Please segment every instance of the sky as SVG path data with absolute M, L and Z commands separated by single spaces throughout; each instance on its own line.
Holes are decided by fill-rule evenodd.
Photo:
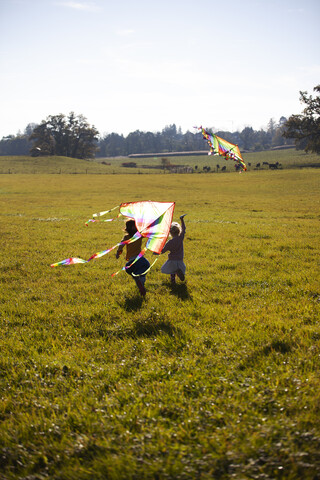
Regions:
M 96 127 L 102 136 L 114 132 L 126 136 L 135 130 L 157 132 L 172 124 L 184 131 L 194 131 L 193 126 L 202 126 L 216 130 L 240 131 L 248 125 L 256 130 L 267 129 L 268 122 L 302 112 L 303 106 L 299 100 L 301 90 L 313 95 L 313 88 L 320 83 L 320 0 L 200 0 L 123 0 L 119 1 L 99 0 L 0 0 L 0 137 L 22 133 L 29 123 L 39 124 L 50 115 L 74 113 L 86 117 L 89 124 Z

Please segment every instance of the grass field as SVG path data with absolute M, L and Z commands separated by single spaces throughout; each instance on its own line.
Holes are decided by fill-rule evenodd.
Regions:
M 182 479 L 258 479 L 315 480 L 320 478 L 320 311 L 319 261 L 320 257 L 320 171 L 316 169 L 278 171 L 251 171 L 245 174 L 211 175 L 0 175 L 1 274 L 0 309 L 1 334 L 0 339 L 0 480 Z M 131 278 L 123 272 L 111 279 L 111 274 L 123 266 L 123 259 L 116 260 L 114 253 L 87 264 L 51 269 L 50 264 L 70 256 L 85 258 L 118 242 L 122 236 L 123 220 L 83 226 L 93 213 L 113 207 L 124 201 L 149 200 L 176 202 L 174 220 L 186 212 L 185 262 L 187 266 L 187 281 L 173 288 L 159 270 L 167 257 L 162 255 L 147 277 L 147 297 L 142 301 Z
M 161 165 L 161 159 L 166 157 L 164 153 L 162 157 L 128 159 L 128 157 L 104 158 L 99 158 L 89 161 L 69 158 L 67 157 L 38 157 L 12 156 L 0 156 L 0 174 L 120 174 L 143 174 L 156 173 L 163 174 L 164 170 L 160 169 L 143 168 L 142 166 L 148 166 L 152 167 Z M 302 151 L 297 151 L 293 149 L 288 150 L 268 151 L 242 154 L 249 171 L 256 169 L 256 165 L 260 164 L 259 169 L 268 169 L 268 165 L 263 165 L 263 162 L 274 163 L 278 162 L 283 169 L 292 168 L 301 168 L 305 166 L 320 166 L 320 159 L 319 155 L 313 154 L 307 154 Z M 179 166 L 184 165 L 192 167 L 194 171 L 199 173 L 203 172 L 203 167 L 210 166 L 211 172 L 216 173 L 217 172 L 222 173 L 221 168 L 226 167 L 226 172 L 234 172 L 234 161 L 226 161 L 220 156 L 216 156 L 200 155 L 202 156 L 167 157 L 170 163 Z M 133 161 L 137 163 L 137 168 L 130 168 L 122 167 L 123 162 Z M 216 170 L 218 164 L 221 169 Z

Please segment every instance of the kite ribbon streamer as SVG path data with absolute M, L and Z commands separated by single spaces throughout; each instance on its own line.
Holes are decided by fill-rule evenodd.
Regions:
M 116 219 L 121 215 L 130 218 L 134 220 L 138 231 L 128 240 L 119 243 L 108 249 L 96 253 L 86 260 L 76 257 L 66 259 L 50 265 L 51 267 L 64 266 L 80 263 L 87 263 L 94 259 L 102 257 L 120 245 L 125 245 L 134 242 L 139 238 L 144 237 L 148 239 L 144 251 L 143 249 L 130 266 L 145 254 L 147 249 L 155 253 L 160 254 L 168 237 L 175 206 L 175 202 L 163 202 L 142 201 L 136 202 L 121 203 L 120 207 L 115 207 L 107 211 L 104 211 L 93 215 L 94 218 L 86 223 L 87 226 L 90 221 L 100 221 L 95 219 L 119 208 L 119 213 Z M 142 275 L 146 274 L 158 259 L 156 259 L 148 269 Z M 112 275 L 113 277 L 121 271 L 121 270 Z M 111 221 L 115 219 L 104 220 Z M 122 270 L 125 270 L 125 266 Z
M 135 275 L 133 272 L 132 275 L 133 277 L 137 277 L 142 275 L 146 275 L 157 261 L 158 260 L 158 256 L 153 262 L 148 268 L 148 269 L 143 272 L 143 273 L 139 275 Z
M 122 271 L 128 269 L 133 265 L 141 258 L 144 256 L 147 250 L 145 247 L 136 257 L 132 262 L 130 265 L 126 265 L 116 272 L 111 275 L 113 277 L 117 275 Z M 144 275 L 149 271 L 149 267 L 146 271 L 138 275 L 131 274 L 134 276 L 137 276 Z
M 93 218 L 88 220 L 85 224 L 87 227 L 88 225 L 88 224 L 92 222 L 92 223 L 101 221 L 105 222 L 109 222 L 113 221 L 121 216 L 121 213 L 120 213 L 115 217 L 111 219 L 100 220 L 100 217 L 105 215 L 120 207 L 119 205 L 109 210 L 93 214 Z
M 133 265 L 141 258 L 144 256 L 147 250 L 147 248 L 144 248 L 137 256 L 130 265 L 126 266 L 123 267 L 123 268 L 116 272 L 111 275 L 113 277 L 120 273 L 122 271 L 128 269 Z M 147 274 L 156 262 L 158 260 L 158 256 L 153 262 L 144 272 L 139 274 L 134 274 L 132 271 L 131 275 L 134 277 L 137 277 L 142 276 Z
M 74 257 L 76 258 L 69 258 L 53 264 L 51 264 L 51 267 L 54 267 L 62 265 L 69 265 L 81 263 L 86 263 L 86 260 L 85 260 L 78 258 Z
M 87 263 L 94 259 L 99 258 L 107 254 L 113 250 L 117 247 L 121 245 L 125 245 L 133 242 L 140 238 L 141 236 L 139 232 L 136 232 L 136 234 L 128 240 L 121 242 L 106 250 L 101 251 L 94 254 L 87 260 L 75 257 L 73 258 L 69 258 L 56 263 L 49 265 L 52 267 L 61 266 L 65 266 L 82 263 Z

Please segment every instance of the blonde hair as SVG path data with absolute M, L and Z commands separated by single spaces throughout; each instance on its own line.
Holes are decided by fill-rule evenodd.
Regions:
M 175 237 L 179 235 L 180 235 L 181 231 L 181 227 L 180 227 L 179 223 L 175 222 L 172 222 L 170 229 L 170 232 L 171 236 Z

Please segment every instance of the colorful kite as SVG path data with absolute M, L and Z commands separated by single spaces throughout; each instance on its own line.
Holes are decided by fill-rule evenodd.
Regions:
M 114 220 L 120 216 L 128 217 L 135 220 L 137 231 L 134 236 L 128 240 L 121 242 L 110 248 L 99 252 L 91 256 L 87 261 L 80 258 L 69 258 L 50 265 L 53 267 L 64 265 L 69 265 L 81 263 L 87 263 L 93 259 L 102 257 L 120 245 L 125 245 L 133 242 L 142 237 L 148 238 L 145 248 L 140 253 L 134 260 L 130 266 L 145 254 L 147 250 L 160 254 L 168 237 L 173 215 L 175 205 L 174 201 L 169 203 L 165 202 L 142 201 L 138 202 L 121 203 L 123 204 L 110 210 L 101 212 L 93 215 L 93 219 L 86 222 L 86 226 L 91 222 L 99 222 L 101 217 L 119 207 L 119 214 L 114 218 L 101 221 L 110 221 Z M 123 267 L 120 271 L 125 269 L 127 267 Z M 118 274 L 118 271 L 111 276 Z M 156 259 L 151 266 L 155 263 Z
M 201 131 L 204 139 L 206 139 L 210 147 L 209 155 L 219 155 L 223 156 L 226 160 L 233 159 L 244 171 L 248 170 L 246 166 L 241 155 L 238 145 L 230 143 L 214 134 L 212 134 L 207 131 L 202 127 L 194 127 Z

